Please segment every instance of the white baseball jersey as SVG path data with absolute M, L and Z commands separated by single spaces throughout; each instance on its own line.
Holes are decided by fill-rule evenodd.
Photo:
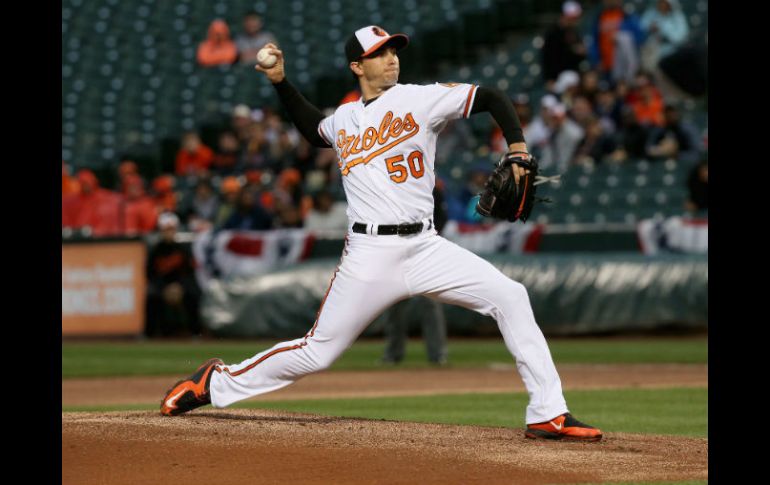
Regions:
M 321 121 L 318 128 L 319 133 L 336 151 L 348 204 L 348 216 L 351 222 L 390 224 L 414 222 L 432 217 L 434 201 L 432 194 L 435 183 L 435 161 L 436 139 L 448 120 L 469 117 L 477 87 L 470 84 L 435 84 L 430 85 L 396 84 L 366 106 L 362 99 L 342 105 L 331 115 Z

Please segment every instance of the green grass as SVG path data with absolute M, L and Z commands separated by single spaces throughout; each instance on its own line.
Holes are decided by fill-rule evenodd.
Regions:
M 231 407 L 268 409 L 336 416 L 403 421 L 520 428 L 524 426 L 524 413 L 528 400 L 527 393 L 500 393 L 352 399 L 325 399 L 286 401 L 245 401 Z M 564 393 L 571 411 L 580 420 L 601 428 L 606 432 L 624 432 L 644 434 L 661 434 L 706 437 L 708 430 L 708 390 L 701 388 L 683 388 L 679 389 L 627 389 L 584 391 L 568 391 Z M 63 411 L 105 411 L 134 409 L 139 410 L 157 409 L 157 405 L 66 407 Z
M 239 363 L 278 342 L 267 341 L 127 342 L 114 342 L 62 343 L 62 378 L 146 375 L 184 375 L 209 357 L 218 356 L 228 363 Z M 692 338 L 606 339 L 549 339 L 549 345 L 554 359 L 557 363 L 682 363 L 705 364 L 708 356 L 707 337 Z M 494 363 L 514 364 L 501 338 L 488 340 L 454 340 L 449 343 L 450 366 L 461 368 L 484 367 Z M 384 345 L 382 341 L 363 340 L 355 343 L 333 366 L 331 370 L 371 370 L 384 369 L 376 362 L 382 355 Z M 428 366 L 422 341 L 415 340 L 408 343 L 405 360 L 400 368 L 423 368 Z

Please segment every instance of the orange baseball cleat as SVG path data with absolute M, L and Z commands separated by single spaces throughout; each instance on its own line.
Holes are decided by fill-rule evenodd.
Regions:
M 211 358 L 200 366 L 193 375 L 174 384 L 167 392 L 161 403 L 161 414 L 167 416 L 175 416 L 189 411 L 210 403 L 209 385 L 212 373 L 216 370 L 218 365 L 224 365 L 223 361 L 218 358 Z
M 570 413 L 566 413 L 546 422 L 527 425 L 525 437 L 535 439 L 543 439 L 593 442 L 601 440 L 603 435 L 601 430 L 589 425 L 583 423 L 574 418 Z

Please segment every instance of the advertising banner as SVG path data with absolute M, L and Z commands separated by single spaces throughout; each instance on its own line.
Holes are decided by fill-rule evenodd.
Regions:
M 146 282 L 145 272 L 146 256 L 146 244 L 142 241 L 122 241 L 114 242 L 69 243 L 62 245 L 62 336 L 124 335 L 140 335 L 144 329 Z

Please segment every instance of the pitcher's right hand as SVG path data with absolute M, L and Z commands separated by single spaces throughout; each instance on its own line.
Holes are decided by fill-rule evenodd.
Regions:
M 273 43 L 267 43 L 265 46 L 270 54 L 277 56 L 277 61 L 275 65 L 269 68 L 264 68 L 257 63 L 255 66 L 255 70 L 265 73 L 271 83 L 276 84 L 280 82 L 285 78 L 284 65 L 284 59 L 282 51 Z

